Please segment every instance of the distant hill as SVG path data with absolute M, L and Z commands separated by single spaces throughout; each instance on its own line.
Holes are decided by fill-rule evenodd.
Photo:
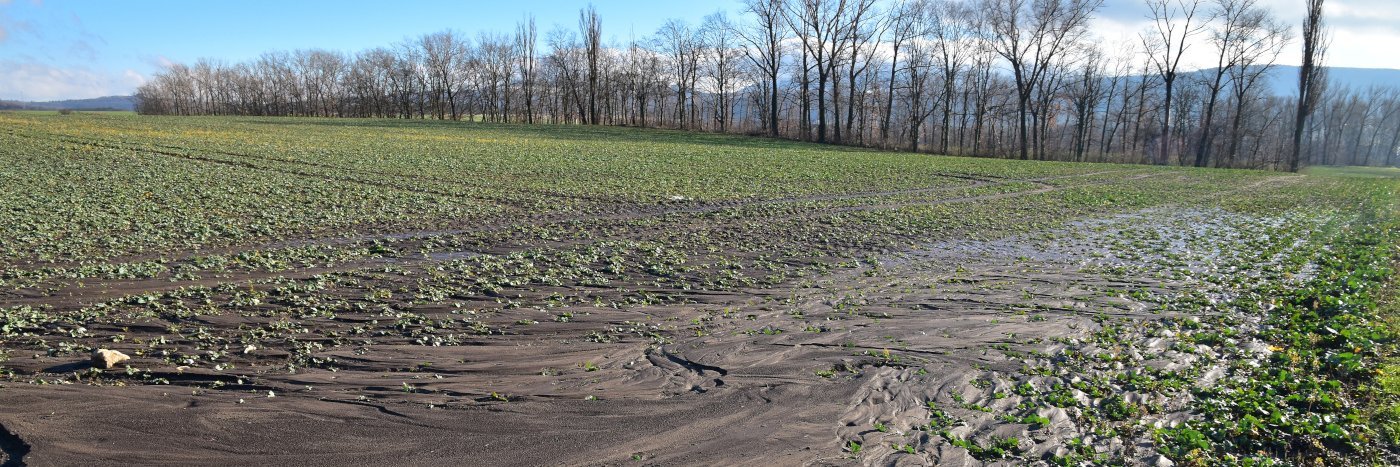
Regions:
M 0 110 L 107 110 L 130 111 L 135 109 L 135 96 L 107 96 L 98 98 L 69 100 L 36 102 L 0 101 Z
M 1364 68 L 1328 67 L 1329 88 L 1347 87 L 1355 91 L 1364 91 L 1372 87 L 1388 87 L 1400 89 L 1400 70 L 1394 69 Z M 1297 94 L 1298 66 L 1274 66 L 1268 73 L 1263 84 L 1276 96 L 1293 96 Z M 1183 78 L 1198 77 L 1206 80 L 1213 70 L 1213 68 L 1182 75 Z
M 1329 88 L 1347 87 L 1355 91 L 1364 91 L 1372 87 L 1383 87 L 1400 88 L 1400 70 L 1392 69 L 1328 67 Z M 1296 95 L 1299 67 L 1293 66 L 1279 66 L 1269 72 L 1269 85 L 1276 95 Z

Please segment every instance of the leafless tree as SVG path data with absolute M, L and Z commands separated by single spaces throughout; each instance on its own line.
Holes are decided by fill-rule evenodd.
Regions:
M 925 24 L 923 17 L 930 6 L 926 0 L 899 0 L 891 8 L 887 42 L 891 51 L 887 81 L 886 100 L 880 125 L 880 139 L 882 143 L 888 144 L 894 107 L 896 84 L 899 80 L 901 50 L 908 42 L 924 35 Z
M 1107 58 L 1110 64 L 1105 65 L 1107 90 L 1106 89 L 1103 117 L 1099 127 L 1100 134 L 1098 145 L 1098 160 L 1103 162 L 1110 151 L 1113 141 L 1118 138 L 1120 128 L 1128 111 L 1132 93 L 1130 89 L 1132 82 L 1130 74 L 1132 67 L 1132 57 L 1136 55 L 1132 43 L 1124 43 L 1112 57 Z M 1114 103 L 1118 104 L 1115 109 Z
M 994 51 L 1006 61 L 1011 69 L 1016 88 L 1020 158 L 1028 160 L 1031 143 L 1029 133 L 1028 110 L 1032 94 L 1059 55 L 1084 36 L 1091 14 L 1102 5 L 1102 0 L 984 0 L 980 6 L 983 13 L 985 39 Z
M 860 138 L 853 134 L 853 126 L 859 93 L 857 87 L 857 79 L 872 64 L 873 50 L 875 46 L 872 42 L 879 36 L 886 22 L 878 16 L 874 8 L 875 0 L 846 0 L 845 4 L 846 8 L 842 13 L 844 17 L 842 27 L 838 37 L 839 50 L 848 54 L 845 59 L 847 87 L 846 114 L 844 131 L 845 137 L 859 144 Z M 842 142 L 839 112 L 836 112 L 837 124 L 835 134 L 837 143 Z
M 1257 85 L 1272 69 L 1283 48 L 1291 39 L 1291 31 L 1288 26 L 1270 15 L 1265 14 L 1241 23 L 1241 29 L 1236 40 L 1231 45 L 1230 60 L 1235 65 L 1228 70 L 1233 104 L 1232 117 L 1223 164 L 1217 157 L 1217 166 L 1234 166 L 1239 155 L 1246 115 L 1250 107 L 1254 105 L 1260 92 Z
M 755 20 L 750 26 L 737 28 L 738 36 L 743 42 L 743 51 L 749 60 L 767 80 L 767 106 L 764 126 L 770 136 L 779 136 L 779 80 L 784 52 L 783 40 L 787 37 L 784 24 L 783 0 L 745 0 L 744 7 L 746 12 L 754 16 Z
M 1216 19 L 1208 24 L 1210 41 L 1215 50 L 1216 67 L 1208 71 L 1206 85 L 1207 91 L 1201 130 L 1197 140 L 1194 163 L 1195 167 L 1206 167 L 1209 162 L 1214 133 L 1214 117 L 1218 98 L 1225 83 L 1225 75 L 1236 66 L 1235 43 L 1244 39 L 1243 34 L 1247 32 L 1250 23 L 1260 23 L 1266 13 L 1254 7 L 1256 0 L 1214 0 L 1212 7 L 1212 16 Z
M 929 83 L 932 79 L 933 58 L 928 46 L 916 42 L 911 45 L 906 63 L 906 84 L 903 86 L 908 114 L 906 135 L 909 150 L 918 152 L 920 140 L 920 129 L 933 111 L 931 103 L 927 98 Z
M 694 30 L 684 21 L 674 19 L 665 23 L 658 32 L 659 47 L 668 58 L 672 71 L 671 77 L 674 83 L 677 98 L 675 113 L 679 128 L 688 128 L 687 123 L 694 124 L 693 118 L 688 118 L 687 104 L 694 108 L 695 90 L 694 85 L 697 72 L 700 49 L 700 42 Z
M 942 116 L 940 127 L 939 151 L 946 154 L 949 150 L 951 121 L 954 112 L 953 103 L 959 77 L 967 63 L 967 59 L 983 45 L 976 33 L 975 15 L 968 3 L 944 1 L 930 4 L 927 9 L 926 32 L 932 46 L 937 64 L 942 73 Z
M 590 124 L 598 124 L 598 61 L 602 51 L 602 20 L 598 16 L 598 9 L 589 3 L 589 7 L 578 10 L 578 31 L 584 40 L 584 52 L 588 60 L 588 114 L 583 116 L 585 121 Z
M 1085 57 L 1081 60 L 1078 72 L 1069 86 L 1069 95 L 1075 116 L 1074 132 L 1072 136 L 1073 160 L 1084 161 L 1089 146 L 1088 142 L 1095 117 L 1095 113 L 1104 97 L 1104 56 L 1102 51 L 1095 46 L 1090 46 L 1085 52 Z
M 516 56 L 516 66 L 521 82 L 522 97 L 524 102 L 524 117 L 526 123 L 534 123 L 535 110 L 534 106 L 536 79 L 536 50 L 537 36 L 534 17 L 531 15 L 517 24 L 515 38 L 515 46 L 519 52 Z
M 806 57 L 812 57 L 817 74 L 817 142 L 823 143 L 827 142 L 827 84 L 832 81 L 840 50 L 842 27 L 842 19 L 847 0 L 794 0 L 785 9 L 785 18 L 798 37 Z
M 471 67 L 474 71 L 475 79 L 485 111 L 484 120 L 499 121 L 508 121 L 511 104 L 511 86 L 514 79 L 517 49 L 514 38 L 503 35 L 482 33 L 477 41 L 478 45 Z
M 1145 0 L 1152 22 L 1151 28 L 1140 35 L 1155 72 L 1164 85 L 1164 102 L 1161 120 L 1160 149 L 1156 159 L 1157 164 L 1167 164 L 1171 153 L 1171 127 L 1174 91 L 1181 63 L 1191 45 L 1191 39 L 1203 31 L 1209 19 L 1203 17 L 1202 6 L 1206 0 Z
M 451 30 L 422 36 L 419 41 L 423 54 L 424 63 L 433 78 L 434 98 L 438 100 L 437 110 L 439 118 L 444 118 L 444 103 L 451 119 L 455 120 L 459 118 L 456 93 L 460 81 L 458 72 L 467 54 L 467 43 Z
M 588 113 L 584 116 L 588 124 L 599 125 L 597 97 L 598 93 L 599 67 L 601 48 L 601 20 L 594 6 L 590 4 L 587 8 L 580 10 L 579 26 L 583 41 L 586 54 L 587 64 L 588 98 Z
M 588 113 L 586 91 L 586 57 L 578 42 L 577 36 L 571 31 L 555 28 L 549 34 L 548 40 L 551 50 L 550 60 L 557 83 L 552 92 L 554 100 L 554 107 L 563 112 L 556 112 L 550 117 L 556 121 L 570 121 L 575 116 L 569 113 L 570 108 L 577 108 L 577 118 L 587 123 Z
M 138 90 L 139 112 L 157 114 L 424 118 L 669 127 L 734 133 L 761 132 L 772 136 L 960 154 L 1067 160 L 1170 163 L 1282 169 L 1309 163 L 1386 164 L 1400 156 L 1400 93 L 1387 89 L 1333 89 L 1323 93 L 1319 80 L 1301 88 L 1315 110 L 1298 131 L 1297 101 L 1271 93 L 1266 78 L 1290 32 L 1256 0 L 1152 0 L 1154 25 L 1126 50 L 1100 51 L 1086 26 L 1098 0 L 745 0 L 742 20 L 711 14 L 696 28 L 677 18 L 650 35 L 611 45 L 602 42 L 597 13 L 591 7 L 581 11 L 579 28 L 555 27 L 538 50 L 533 18 L 525 17 L 511 32 L 476 31 L 471 42 L 449 30 L 351 54 L 314 49 L 269 53 L 239 64 L 211 58 L 164 68 Z M 1213 59 L 1214 69 L 1177 73 L 1178 66 Z M 1314 45 L 1311 76 L 1319 77 L 1322 44 Z M 1189 37 L 1210 41 L 1192 48 Z
M 706 16 L 700 27 L 700 39 L 708 77 L 713 85 L 711 91 L 715 98 L 714 120 L 718 125 L 718 130 L 722 132 L 728 131 L 734 105 L 731 97 L 733 84 L 738 73 L 739 51 L 736 47 L 734 35 L 735 26 L 722 11 Z
M 1288 171 L 1295 172 L 1299 169 L 1303 142 L 1303 134 L 1309 117 L 1317 107 L 1318 99 L 1325 85 L 1325 70 L 1320 66 L 1324 60 L 1327 44 L 1322 15 L 1323 0 L 1307 0 L 1307 13 L 1303 26 L 1303 51 L 1298 84 L 1299 89 L 1293 134 L 1292 152 L 1289 159 Z

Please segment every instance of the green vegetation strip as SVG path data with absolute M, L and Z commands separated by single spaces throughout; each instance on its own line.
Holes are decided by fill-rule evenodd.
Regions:
M 1166 455 L 1190 465 L 1244 465 L 1368 463 L 1385 464 L 1400 438 L 1400 386 L 1395 377 L 1396 365 L 1383 363 L 1395 360 L 1397 331 L 1390 285 L 1395 279 L 1393 264 L 1400 258 L 1400 222 L 1389 203 L 1393 192 L 1376 193 L 1362 216 L 1335 235 L 1336 242 L 1316 258 L 1317 274 L 1301 286 L 1289 287 L 1276 283 L 1264 294 L 1278 298 L 1279 307 L 1267 313 L 1259 337 L 1272 345 L 1273 354 L 1264 362 L 1232 361 L 1230 378 L 1198 391 L 1192 409 L 1201 416 L 1155 434 Z

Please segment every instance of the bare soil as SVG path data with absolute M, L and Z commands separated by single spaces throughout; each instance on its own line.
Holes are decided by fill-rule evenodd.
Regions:
M 812 218 L 846 212 L 949 203 L 978 203 L 1081 186 L 1069 180 L 1036 180 L 1034 189 L 925 199 L 957 189 L 988 189 L 1010 181 L 978 179 L 959 187 L 698 205 L 618 207 L 588 215 L 510 220 L 431 231 L 383 232 L 228 248 L 221 253 L 307 246 L 357 248 L 388 243 L 395 253 L 359 256 L 336 264 L 293 265 L 284 270 L 232 270 L 185 279 L 168 274 L 138 279 L 47 280 L 24 292 L 0 296 L 0 306 L 43 305 L 55 313 L 76 313 L 109 302 L 110 317 L 94 319 L 76 339 L 89 346 L 131 350 L 158 339 L 187 339 L 190 356 L 206 351 L 198 342 L 221 343 L 232 370 L 148 354 L 130 361 L 131 370 L 91 371 L 80 353 L 32 356 L 13 344 L 5 366 L 27 381 L 0 385 L 0 444 L 6 465 L 182 464 L 299 465 L 394 464 L 710 464 L 714 465 L 981 464 L 967 453 L 916 427 L 929 421 L 929 401 L 947 401 L 954 392 L 969 405 L 1010 407 L 1018 397 L 992 398 L 976 381 L 987 372 L 1014 373 L 1021 363 L 1002 350 L 1050 352 L 1096 328 L 1102 316 L 1146 320 L 1158 317 L 1145 304 L 1104 291 L 1138 289 L 1168 293 L 1196 285 L 1155 275 L 1125 278 L 1090 266 L 1148 261 L 1105 256 L 1103 246 L 1117 231 L 1093 223 L 1168 222 L 1174 217 L 1210 222 L 1187 208 L 1164 206 L 1150 216 L 1089 219 L 1043 237 L 1010 235 L 907 243 L 854 262 L 837 258 L 788 258 L 789 266 L 845 261 L 836 268 L 802 272 L 770 284 L 697 290 L 635 271 L 606 285 L 572 283 L 509 285 L 489 294 L 439 301 L 396 298 L 385 306 L 363 297 L 378 290 L 404 291 L 445 266 L 472 258 L 699 232 L 720 234 L 745 223 Z M 192 316 L 136 315 L 123 300 L 193 287 L 208 287 L 212 304 L 230 303 L 240 291 L 318 282 L 323 285 L 302 308 L 271 300 Z M 1043 459 L 1061 439 L 1082 435 L 1068 413 L 1049 410 L 1050 426 L 1042 430 L 974 418 L 954 432 L 970 438 L 1017 436 L 1033 445 L 1022 459 Z M 286 322 L 296 339 L 266 339 L 245 346 L 247 330 Z M 524 223 L 589 234 L 544 241 L 511 229 Z M 168 252 L 159 258 L 173 270 L 211 252 Z M 317 304 L 368 302 L 370 307 L 336 306 L 334 314 L 312 313 Z M 1119 446 L 1128 459 L 1145 459 L 1151 448 Z M 718 215 L 760 207 L 768 218 Z M 410 309 L 416 319 L 396 322 L 388 311 Z M 930 449 L 915 455 L 894 448 L 908 443 Z M 456 326 L 450 341 L 436 342 L 445 326 Z M 851 440 L 866 446 L 859 457 L 848 451 Z M 695 273 L 722 271 L 713 265 Z

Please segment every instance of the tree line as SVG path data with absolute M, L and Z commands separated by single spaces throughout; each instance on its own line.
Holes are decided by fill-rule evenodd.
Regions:
M 1088 29 L 1103 0 L 745 0 L 739 18 L 718 11 L 697 23 L 672 18 L 648 37 L 605 43 L 602 18 L 592 6 L 581 9 L 577 26 L 556 25 L 541 38 L 533 17 L 526 17 L 511 31 L 483 31 L 473 36 L 450 29 L 355 53 L 316 49 L 266 53 L 254 60 L 231 64 L 213 59 L 169 66 L 138 89 L 138 112 L 145 114 L 412 118 L 502 122 L 639 126 L 761 135 L 818 142 L 947 154 L 1046 160 L 1125 162 L 1203 166 L 1292 169 L 1309 164 L 1395 165 L 1400 147 L 1400 93 L 1393 89 L 1350 89 L 1326 86 L 1320 0 L 1308 0 L 1311 9 L 1303 30 L 1304 58 L 1298 96 L 1275 96 L 1266 82 L 1278 59 L 1295 39 L 1292 29 L 1256 0 L 1144 0 L 1151 26 L 1130 43 L 1108 44 Z M 1188 73 L 1181 64 L 1205 61 L 1212 67 Z

